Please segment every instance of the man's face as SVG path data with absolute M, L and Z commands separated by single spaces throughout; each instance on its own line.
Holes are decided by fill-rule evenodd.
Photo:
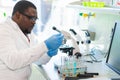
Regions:
M 19 25 L 24 34 L 32 33 L 31 32 L 32 28 L 33 30 L 34 25 L 36 22 L 37 17 L 37 13 L 36 9 L 35 9 L 31 7 L 29 8 L 24 12 L 19 14 L 23 15 L 22 16 L 22 18 L 20 22 L 20 25 Z

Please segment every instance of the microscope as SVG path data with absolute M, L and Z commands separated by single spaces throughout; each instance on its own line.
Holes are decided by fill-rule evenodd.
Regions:
M 90 34 L 88 30 L 82 31 L 84 32 L 84 36 L 81 37 L 80 35 L 76 33 L 74 29 L 70 29 L 70 30 L 77 40 L 79 44 L 80 43 L 84 45 L 85 45 L 86 49 L 85 50 L 85 54 L 89 54 L 89 45 L 91 42 L 90 38 Z
M 64 46 L 66 44 L 67 40 L 71 40 L 72 46 L 73 47 L 69 46 L 71 47 L 66 46 L 68 47 L 62 46 L 60 47 L 60 51 L 61 51 L 68 54 L 68 56 L 71 56 L 76 55 L 77 58 L 82 56 L 80 52 L 79 46 L 78 45 L 76 41 L 68 32 L 61 30 L 61 31 L 56 28 L 57 27 L 53 27 L 53 31 L 54 30 L 58 32 L 63 34 L 64 35 L 63 44 Z
M 82 78 L 86 78 L 93 77 L 94 75 L 98 75 L 98 73 L 87 73 L 87 67 L 84 63 L 84 60 L 82 58 L 82 54 L 80 52 L 79 45 L 77 44 L 78 42 L 82 44 L 85 44 L 86 45 L 88 50 L 89 50 L 89 47 L 88 47 L 91 42 L 90 39 L 90 35 L 88 31 L 85 31 L 85 39 L 83 39 L 72 29 L 69 30 L 76 36 L 77 42 L 68 32 L 64 31 L 61 31 L 59 30 L 55 27 L 53 27 L 53 31 L 54 30 L 58 32 L 63 34 L 65 39 L 64 40 L 66 41 L 70 39 L 73 45 L 71 46 L 73 47 L 69 46 L 60 46 L 59 50 L 63 53 L 66 53 L 67 55 L 67 57 L 64 57 L 64 60 L 62 56 L 61 62 L 62 62 L 64 63 L 59 66 L 57 66 L 57 70 L 61 77 L 65 77 L 65 80 L 70 80 L 68 79 L 72 80 L 70 79 L 75 80 L 76 78 L 80 79 Z M 67 43 L 62 44 L 64 45 Z M 65 61 L 62 61 L 63 60 Z

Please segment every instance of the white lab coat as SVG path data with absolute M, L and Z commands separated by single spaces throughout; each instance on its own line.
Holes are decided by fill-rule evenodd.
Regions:
M 33 46 L 31 47 L 29 42 L 25 35 L 23 33 L 18 26 L 14 21 L 11 20 L 13 19 L 9 19 L 4 23 L 0 24 L 0 80 L 28 80 L 31 72 L 31 64 L 36 61 L 42 57 L 43 61 L 47 62 L 48 60 L 49 62 L 50 58 L 46 53 L 48 50 L 44 42 L 42 42 L 37 45 L 33 47 Z

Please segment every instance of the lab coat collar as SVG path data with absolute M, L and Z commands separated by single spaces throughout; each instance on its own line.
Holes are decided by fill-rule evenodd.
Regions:
M 8 24 L 13 26 L 10 26 L 14 28 L 12 29 L 19 30 L 17 31 L 21 34 L 21 38 L 22 36 L 24 40 L 25 38 L 25 40 L 30 47 L 30 41 L 29 43 L 28 39 L 21 30 L 16 22 L 12 20 L 13 19 L 9 17 L 7 20 L 7 23 L 10 23 Z

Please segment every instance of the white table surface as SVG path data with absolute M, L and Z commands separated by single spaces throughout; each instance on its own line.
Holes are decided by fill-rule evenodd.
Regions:
M 85 63 L 87 66 L 87 72 L 93 73 L 96 72 L 94 73 L 99 73 L 99 75 L 94 77 L 95 78 L 81 79 L 79 80 L 110 80 L 112 78 L 120 78 L 120 76 L 111 69 L 106 65 L 104 59 L 102 62 L 98 62 L 97 64 L 97 62 L 91 63 Z M 56 63 L 61 64 L 58 62 L 60 62 L 59 58 L 61 57 L 59 56 L 55 56 L 54 58 L 50 60 L 50 62 L 45 65 L 43 65 L 43 67 L 47 74 L 50 79 L 51 80 L 62 80 L 58 75 L 58 73 L 56 69 L 54 67 L 55 62 Z

